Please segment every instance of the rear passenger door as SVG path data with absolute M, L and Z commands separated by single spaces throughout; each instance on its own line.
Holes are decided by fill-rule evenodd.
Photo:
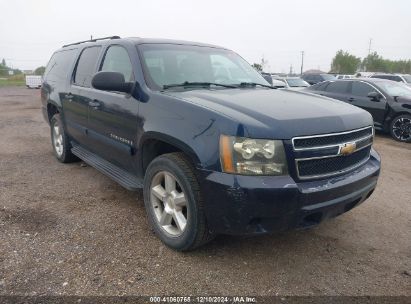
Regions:
M 89 109 L 89 129 L 88 134 L 92 143 L 96 153 L 105 159 L 127 171 L 135 172 L 133 158 L 137 138 L 139 121 L 138 114 L 139 101 L 130 94 L 119 92 L 114 92 L 94 90 L 93 101 L 93 105 Z M 104 52 L 104 56 L 100 65 L 99 71 L 109 71 L 122 73 L 126 81 L 135 82 L 135 77 L 129 52 L 124 46 L 114 44 L 109 46 Z
M 82 50 L 73 73 L 68 94 L 67 94 L 63 104 L 66 126 L 71 137 L 84 146 L 90 147 L 87 135 L 89 103 L 93 100 L 93 90 L 91 87 L 91 79 L 97 68 L 97 62 L 101 50 L 101 46 L 94 46 L 85 48 Z
M 378 101 L 374 101 L 367 95 L 371 92 L 379 92 L 377 89 L 367 83 L 360 81 L 352 81 L 350 88 L 350 93 L 348 97 L 348 102 L 354 105 L 364 109 L 371 113 L 376 124 L 382 124 L 384 121 L 386 110 L 387 103 L 385 97 L 383 97 Z
M 332 81 L 326 86 L 324 94 L 325 96 L 347 102 L 348 87 L 349 83 L 350 82 L 346 81 L 340 80 L 342 81 Z

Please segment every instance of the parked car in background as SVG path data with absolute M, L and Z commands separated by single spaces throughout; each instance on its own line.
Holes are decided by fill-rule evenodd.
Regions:
M 388 80 L 376 78 L 355 78 L 357 79 L 346 80 L 326 81 L 310 87 L 307 90 L 314 93 L 340 100 L 364 109 L 371 113 L 373 117 L 375 128 L 390 133 L 393 138 L 398 141 L 407 142 L 411 142 L 411 88 L 404 84 Z
M 286 88 L 294 90 L 300 90 L 302 89 L 310 86 L 310 84 L 306 82 L 306 81 L 299 77 L 282 77 L 280 78 L 276 78 L 276 80 L 278 80 L 284 83 L 286 87 Z
M 337 78 L 335 79 L 349 79 L 354 78 L 354 75 L 341 74 L 340 74 L 333 75 Z
M 286 88 L 286 84 L 270 74 L 271 73 L 261 73 L 265 80 L 272 86 L 276 88 Z
M 381 74 L 377 73 L 373 75 L 372 74 L 371 78 L 377 78 L 390 80 L 404 83 L 410 86 L 411 86 L 411 75 L 405 74 Z
M 142 190 L 149 221 L 158 237 L 168 246 L 177 250 L 189 250 L 208 242 L 217 234 L 259 234 L 296 228 L 306 228 L 349 211 L 369 198 L 376 187 L 380 171 L 380 157 L 372 147 L 374 138 L 373 121 L 370 114 L 359 108 L 312 94 L 276 89 L 270 86 L 257 71 L 236 53 L 218 46 L 165 39 L 123 38 L 116 36 L 66 45 L 53 54 L 46 68 L 41 94 L 43 116 L 50 125 L 51 143 L 56 159 L 64 164 L 80 158 L 130 190 Z
M 370 77 L 376 73 L 374 72 L 357 72 L 355 76 L 355 77 L 360 78 L 365 78 Z
M 337 79 L 336 78 L 336 77 L 330 74 L 303 74 L 301 78 L 307 82 L 311 85 L 313 85 L 324 81 Z
M 42 83 L 42 76 L 38 75 L 26 75 L 25 78 L 25 80 L 27 88 L 40 88 Z

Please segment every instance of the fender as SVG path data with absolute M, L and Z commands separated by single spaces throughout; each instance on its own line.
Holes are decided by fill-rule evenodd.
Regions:
M 196 167 L 201 167 L 201 162 L 196 152 L 187 144 L 181 140 L 174 137 L 170 135 L 154 131 L 148 131 L 143 134 L 139 141 L 138 146 L 138 151 L 140 151 L 140 158 L 142 163 L 141 153 L 143 149 L 144 144 L 149 140 L 156 140 L 161 141 L 173 146 L 182 151 L 192 160 Z

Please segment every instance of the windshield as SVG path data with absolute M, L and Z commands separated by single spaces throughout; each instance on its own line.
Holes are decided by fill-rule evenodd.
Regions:
M 383 81 L 385 82 L 379 82 L 378 85 L 386 92 L 392 97 L 397 96 L 411 96 L 411 88 L 404 84 L 395 82 L 388 82 Z
M 255 83 L 265 85 L 270 85 L 256 70 L 237 54 L 228 50 L 210 47 L 204 47 L 188 45 L 160 44 L 143 44 L 138 46 L 142 56 L 143 65 L 145 77 L 149 87 L 156 90 L 162 89 L 166 86 L 185 83 L 211 83 L 233 85 L 239 85 L 242 83 Z
M 290 87 L 307 87 L 310 85 L 307 82 L 302 79 L 298 78 L 289 78 L 291 79 L 286 79 L 287 82 Z
M 402 75 L 402 76 L 407 83 L 411 83 L 411 75 Z

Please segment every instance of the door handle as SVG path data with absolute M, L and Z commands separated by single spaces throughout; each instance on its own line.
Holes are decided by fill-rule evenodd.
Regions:
M 354 102 L 355 98 L 351 97 L 347 99 L 349 100 L 348 101 L 352 102 L 353 100 Z
M 91 101 L 87 104 L 94 109 L 96 109 L 100 107 L 101 103 L 97 100 L 92 100 L 94 101 Z

